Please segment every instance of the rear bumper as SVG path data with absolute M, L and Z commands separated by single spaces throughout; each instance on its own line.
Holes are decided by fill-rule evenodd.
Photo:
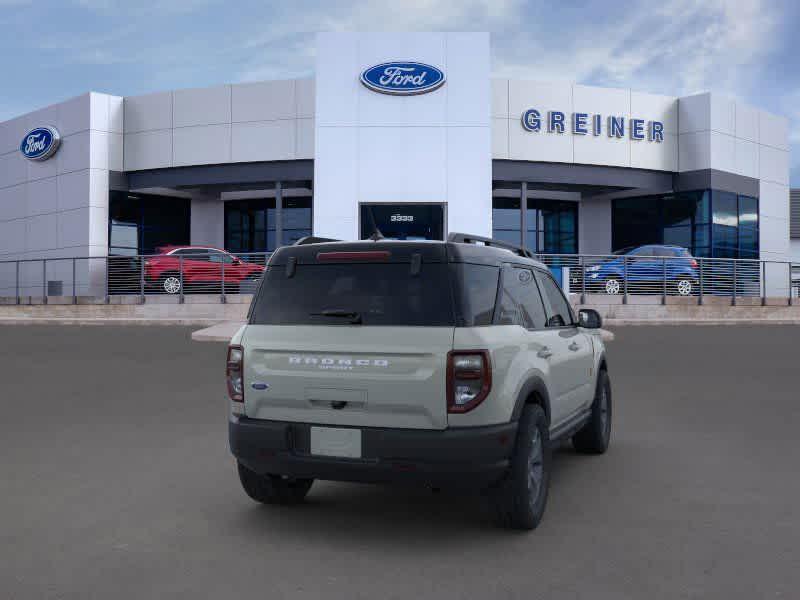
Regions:
M 497 481 L 505 475 L 514 446 L 517 422 L 491 426 L 434 430 L 362 428 L 362 459 L 335 458 L 310 454 L 310 424 L 260 420 L 231 416 L 229 423 L 230 448 L 237 460 L 254 472 L 277 474 L 301 478 L 378 483 L 383 482 L 409 482 L 435 486 L 482 487 Z

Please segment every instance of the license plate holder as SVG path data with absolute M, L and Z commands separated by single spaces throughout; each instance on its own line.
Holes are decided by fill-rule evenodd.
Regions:
M 310 454 L 316 456 L 323 456 L 339 458 L 362 458 L 362 434 L 361 429 L 356 428 L 312 427 L 310 429 Z

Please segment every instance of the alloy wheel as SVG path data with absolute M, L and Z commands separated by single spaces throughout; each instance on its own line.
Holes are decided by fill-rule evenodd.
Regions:
M 165 278 L 163 282 L 163 288 L 166 293 L 171 294 L 175 294 L 179 292 L 181 288 L 181 284 L 180 279 L 174 276 L 170 276 Z
M 600 392 L 600 396 L 598 400 L 599 405 L 601 430 L 602 430 L 604 439 L 608 437 L 609 427 L 609 414 L 608 395 L 606 387 L 604 385 Z
M 615 279 L 609 279 L 605 281 L 605 290 L 607 294 L 619 294 L 621 287 L 619 280 Z
M 686 296 L 690 295 L 692 291 L 692 282 L 687 279 L 681 279 L 677 284 L 677 290 L 679 295 Z
M 542 490 L 544 474 L 544 459 L 542 437 L 539 430 L 535 429 L 531 442 L 531 449 L 529 458 L 528 481 L 529 496 L 533 505 L 537 502 Z

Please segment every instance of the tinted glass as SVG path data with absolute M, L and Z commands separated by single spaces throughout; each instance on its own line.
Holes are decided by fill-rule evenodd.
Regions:
M 225 248 L 233 252 L 240 253 L 273 251 L 276 246 L 275 233 L 276 229 L 275 206 L 276 202 L 274 198 L 264 198 L 229 201 L 225 201 Z
M 738 226 L 738 211 L 737 198 L 736 194 L 713 190 L 712 205 L 713 210 L 712 219 L 714 225 L 718 225 L 734 227 Z
M 549 306 L 548 313 L 548 318 L 551 322 L 551 326 L 565 325 L 569 325 L 573 322 L 571 310 L 564 296 L 552 277 L 546 274 L 537 272 L 537 280 L 542 293 L 545 297 Z M 561 322 L 557 324 L 552 322 L 560 317 Z
M 453 268 L 460 319 L 459 325 L 468 327 L 475 326 L 490 325 L 492 321 L 497 293 L 498 280 L 500 268 L 485 265 L 455 264 Z
M 758 200 L 755 198 L 747 196 L 739 196 L 739 224 L 742 226 L 756 226 L 758 219 Z
M 291 245 L 299 239 L 311 235 L 312 215 L 312 201 L 311 197 L 284 197 L 282 211 L 284 244 Z
M 517 268 L 507 268 L 503 270 L 501 300 L 497 323 L 501 325 L 519 325 L 528 329 L 543 328 L 545 324 L 545 315 L 543 303 L 531 271 L 527 269 Z
M 112 190 L 109 194 L 109 243 L 114 249 L 112 253 L 123 250 L 125 254 L 137 253 L 154 254 L 157 247 L 169 245 L 181 245 L 189 243 L 190 200 L 186 199 L 144 194 L 136 194 Z
M 521 223 L 520 198 L 496 197 L 492 199 L 492 226 L 493 228 L 492 237 L 504 241 L 515 244 L 521 244 Z
M 220 252 L 216 251 L 212 251 L 209 257 L 209 261 L 216 263 L 224 263 L 229 264 L 233 263 L 233 257 L 225 253 Z
M 442 205 L 398 204 L 363 204 L 360 208 L 361 232 L 361 239 L 367 239 L 372 236 L 377 228 L 385 239 L 412 240 L 442 240 L 444 228 L 444 209 Z
M 267 271 L 252 313 L 252 323 L 275 325 L 348 325 L 352 319 L 319 314 L 325 311 L 335 310 L 358 313 L 362 320 L 362 326 L 387 325 L 406 326 L 453 326 L 454 322 L 447 264 L 425 264 L 418 275 L 412 276 L 409 264 L 382 264 L 349 264 L 297 265 L 293 277 L 286 277 L 285 267 L 271 267 Z

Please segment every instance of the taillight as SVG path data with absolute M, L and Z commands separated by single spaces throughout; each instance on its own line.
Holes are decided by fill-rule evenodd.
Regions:
M 447 377 L 447 395 L 448 413 L 464 413 L 470 411 L 482 402 L 489 394 L 491 387 L 491 365 L 488 350 L 460 350 L 448 352 Z
M 691 261 L 691 265 L 693 268 L 697 268 L 698 266 L 698 261 L 693 258 Z
M 236 402 L 243 402 L 243 347 L 236 345 L 231 345 L 228 349 L 226 372 L 226 376 L 228 392 L 231 401 Z

